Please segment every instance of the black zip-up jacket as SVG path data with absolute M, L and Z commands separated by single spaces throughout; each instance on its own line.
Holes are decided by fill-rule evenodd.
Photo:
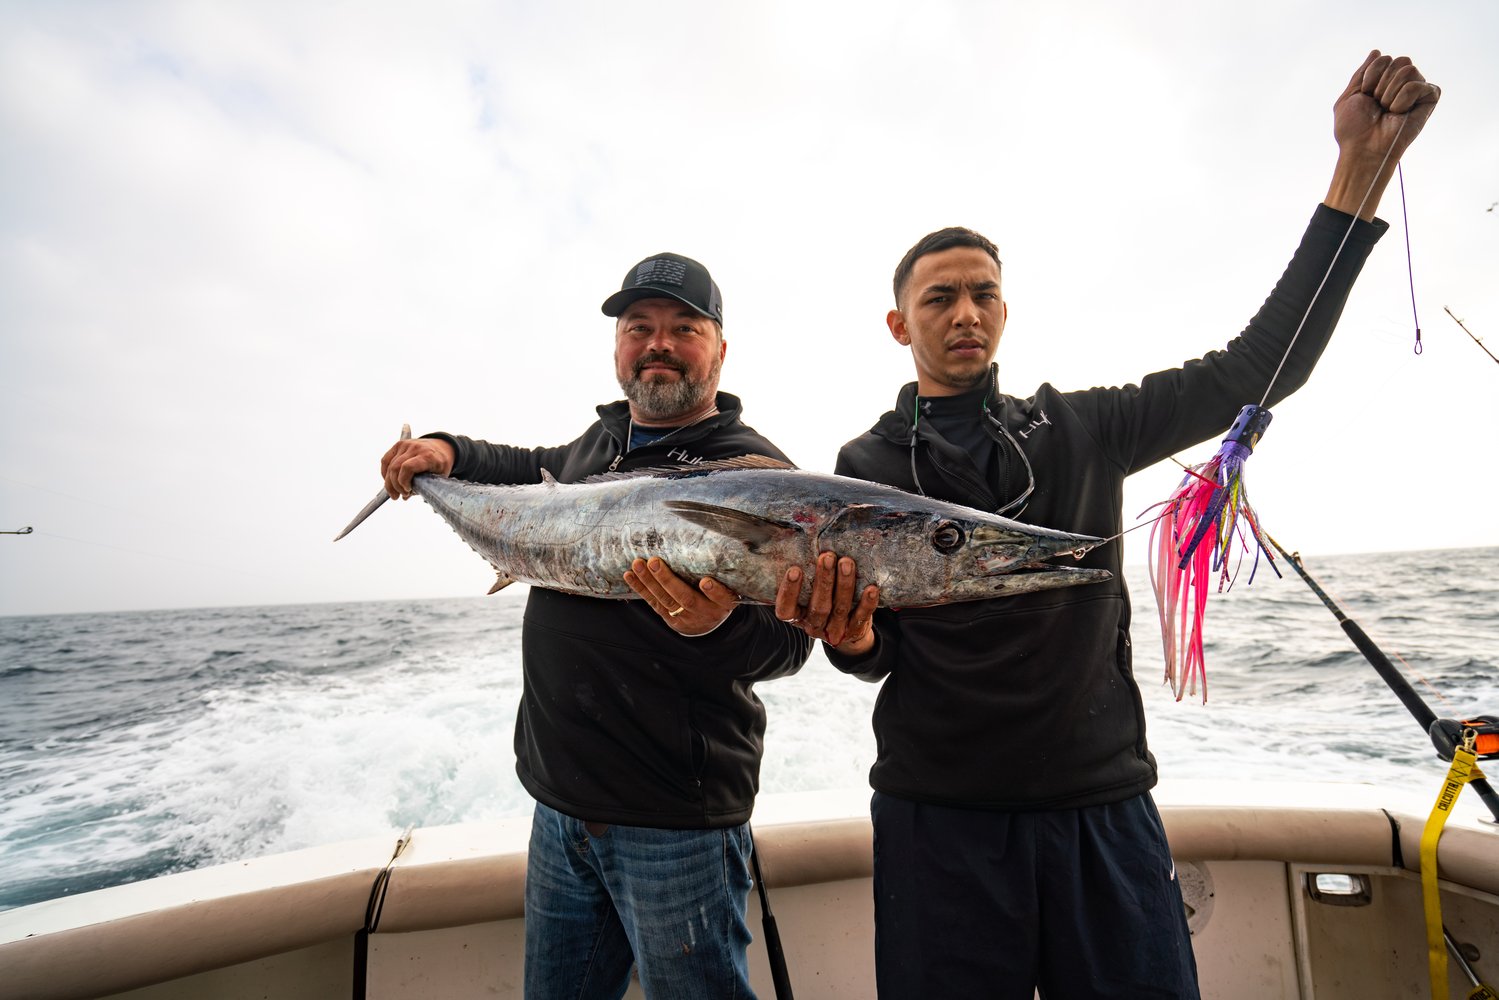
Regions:
M 1069 808 L 1124 800 L 1156 784 L 1156 763 L 1147 746 L 1142 700 L 1132 672 L 1129 598 L 1122 572 L 1122 541 L 1114 540 L 1074 564 L 1109 569 L 1115 576 L 1108 582 L 955 605 L 877 612 L 875 648 L 861 658 L 827 652 L 838 669 L 884 683 L 873 712 L 878 754 L 869 779 L 876 790 L 910 800 L 993 809 Z M 992 512 L 1024 490 L 1028 478 L 1017 450 L 1022 448 L 1035 474 L 1035 491 L 1019 520 L 1107 538 L 1121 531 L 1124 477 L 1225 431 L 1243 404 L 1259 402 L 1353 217 L 1320 205 L 1289 267 L 1248 327 L 1223 350 L 1145 377 L 1138 385 L 1065 392 L 1045 383 L 1028 399 L 998 394 L 997 380 L 989 404 L 998 426 L 984 422 L 997 442 L 1002 467 L 988 475 L 923 421 L 911 426 L 917 386 L 905 385 L 894 410 L 840 451 L 835 472 L 920 492 L 912 472 L 913 456 L 921 487 L 927 494 Z M 1357 222 L 1269 397 L 1276 403 L 1304 384 L 1329 338 L 1357 275 L 1386 224 Z
M 531 587 L 522 632 L 524 686 L 514 735 L 518 777 L 531 796 L 562 813 L 588 821 L 674 829 L 719 828 L 747 821 L 757 791 L 766 716 L 752 683 L 796 672 L 808 657 L 812 644 L 802 631 L 777 620 L 769 606 L 740 605 L 714 633 L 689 639 L 674 632 L 643 601 L 590 598 Z M 599 420 L 574 441 L 561 447 L 526 449 L 437 433 L 457 450 L 453 477 L 494 484 L 541 483 L 543 469 L 565 484 L 609 471 L 683 464 L 755 454 L 788 461 L 781 451 L 740 420 L 741 403 L 734 395 L 718 393 L 719 414 L 627 453 L 629 414 L 625 401 L 598 406 Z

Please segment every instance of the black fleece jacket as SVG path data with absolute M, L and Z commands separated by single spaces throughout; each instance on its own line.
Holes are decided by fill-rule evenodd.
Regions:
M 870 780 L 876 790 L 910 800 L 993 809 L 1069 808 L 1118 801 L 1142 793 L 1157 782 L 1156 762 L 1148 749 L 1141 697 L 1132 673 L 1129 598 L 1122 572 L 1122 542 L 1117 540 L 1087 555 L 1080 565 L 1110 569 L 1115 577 L 1107 582 L 979 602 L 877 613 L 875 649 L 860 658 L 828 652 L 835 667 L 869 680 L 885 679 L 873 714 L 878 752 Z M 1260 401 L 1321 278 L 1337 253 L 1337 262 L 1273 387 L 1272 405 L 1302 385 L 1320 357 L 1367 255 L 1386 227 L 1319 206 L 1289 267 L 1248 327 L 1223 350 L 1146 377 L 1138 385 L 1065 392 L 1045 383 L 1028 399 L 999 394 L 995 384 L 989 406 L 999 426 L 984 423 L 999 445 L 1000 468 L 980 472 L 969 458 L 923 422 L 911 426 L 916 384 L 904 386 L 894 410 L 840 451 L 836 472 L 992 511 L 1026 488 L 1019 448 L 1034 469 L 1035 489 L 1020 520 L 1107 538 L 1121 531 L 1124 477 L 1225 431 L 1242 405 Z M 1336 249 L 1352 222 L 1352 232 L 1340 255 Z
M 796 672 L 808 657 L 812 643 L 801 631 L 777 620 L 770 607 L 742 605 L 713 633 L 692 639 L 677 635 L 642 601 L 589 598 L 531 587 L 522 632 L 524 687 L 514 736 L 518 776 L 530 795 L 556 810 L 587 821 L 673 829 L 701 829 L 736 825 L 749 819 L 756 794 L 766 717 L 752 683 Z M 571 444 L 553 448 L 519 448 L 437 433 L 457 450 L 453 477 L 483 483 L 537 483 L 543 469 L 565 484 L 608 471 L 681 464 L 753 454 L 789 461 L 777 448 L 740 420 L 741 402 L 729 393 L 717 394 L 718 415 L 627 453 L 629 407 L 622 401 L 598 407 L 599 419 Z

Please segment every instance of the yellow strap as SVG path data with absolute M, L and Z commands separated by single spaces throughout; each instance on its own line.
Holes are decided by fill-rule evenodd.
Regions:
M 1499 994 L 1489 987 L 1481 984 L 1469 994 L 1468 1000 L 1499 1000 Z
M 1484 777 L 1476 765 L 1477 757 L 1472 751 L 1472 744 L 1477 735 L 1470 729 L 1464 733 L 1464 744 L 1455 748 L 1451 766 L 1423 831 L 1420 843 L 1420 865 L 1428 949 L 1428 961 L 1433 1000 L 1448 1000 L 1448 967 L 1437 880 L 1437 847 L 1444 826 L 1464 785 L 1475 778 Z

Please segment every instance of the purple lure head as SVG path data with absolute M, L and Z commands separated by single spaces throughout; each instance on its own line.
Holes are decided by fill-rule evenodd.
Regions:
M 1272 419 L 1272 412 L 1265 408 L 1254 404 L 1248 404 L 1243 407 L 1223 440 L 1226 443 L 1236 443 L 1252 452 Z

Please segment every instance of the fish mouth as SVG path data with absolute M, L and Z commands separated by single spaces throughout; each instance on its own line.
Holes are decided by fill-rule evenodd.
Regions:
M 975 549 L 974 558 L 979 571 L 987 576 L 1006 574 L 1022 574 L 1033 576 L 1039 573 L 1057 574 L 1070 578 L 1102 573 L 1091 579 L 1106 579 L 1111 575 L 1107 571 L 1048 564 L 1047 560 L 1069 555 L 1077 559 L 1106 542 L 1103 538 L 1044 529 L 980 525 L 973 528 L 969 536 L 970 545 Z
M 1037 566 L 1024 568 L 999 575 L 984 577 L 985 597 L 995 597 L 1069 587 L 1102 582 L 1112 579 L 1113 573 L 1104 569 L 1072 567 Z

